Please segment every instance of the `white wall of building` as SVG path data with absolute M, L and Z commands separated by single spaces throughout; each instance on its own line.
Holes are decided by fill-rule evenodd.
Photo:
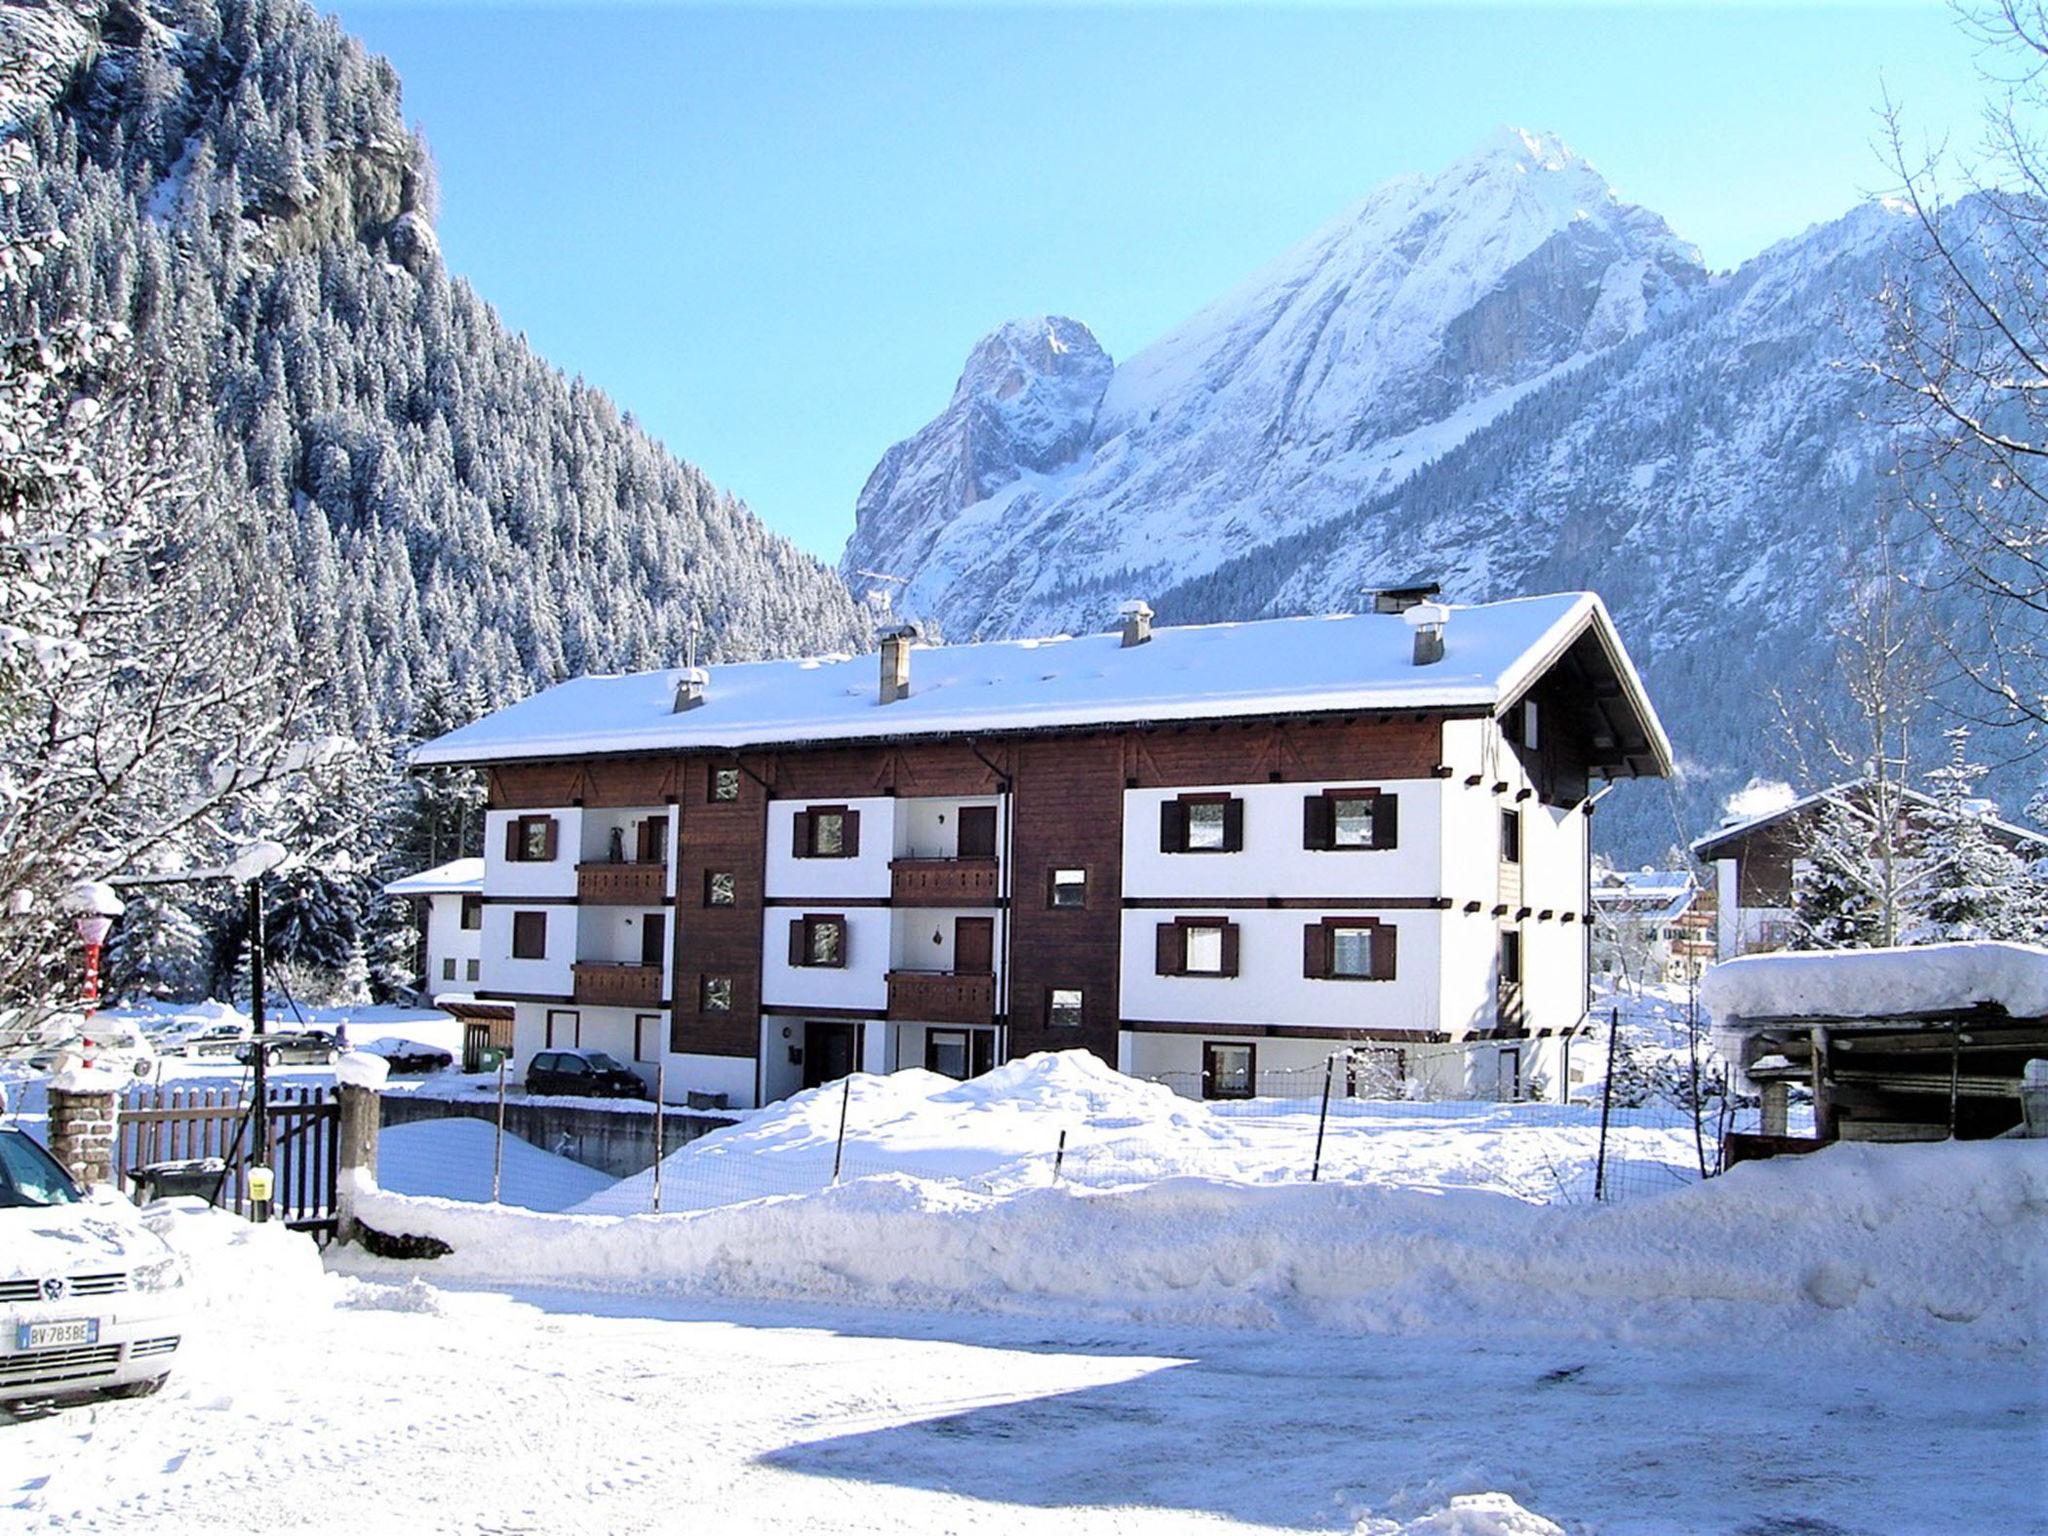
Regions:
M 767 807 L 766 834 L 765 894 L 770 897 L 828 898 L 835 897 L 885 897 L 891 894 L 890 862 L 895 844 L 898 801 L 890 797 L 867 797 L 843 800 L 772 800 Z M 793 849 L 795 816 L 813 805 L 840 805 L 860 814 L 858 854 L 853 857 L 797 858 Z
M 430 998 L 444 994 L 472 994 L 481 984 L 482 930 L 461 928 L 461 912 L 465 896 L 461 893 L 441 893 L 425 898 L 425 991 Z M 443 975 L 448 961 L 453 961 L 454 976 Z M 476 966 L 476 975 L 471 974 L 472 965 Z
M 958 811 L 965 806 L 988 806 L 997 808 L 996 849 L 999 856 L 1006 843 L 1002 797 L 989 795 L 954 798 L 926 797 L 899 799 L 894 831 L 893 855 L 900 858 L 950 859 L 958 856 Z M 862 841 L 866 847 L 866 821 L 863 817 Z
M 514 903 L 487 903 L 483 910 L 481 992 L 567 996 L 573 991 L 572 964 L 576 954 L 578 908 L 561 905 L 521 907 Z M 513 913 L 524 910 L 545 913 L 547 925 L 544 959 L 525 959 L 512 957 Z
M 754 1057 L 688 1053 L 669 1053 L 664 1057 L 666 1101 L 673 1104 L 683 1103 L 689 1093 L 725 1093 L 728 1107 L 756 1108 L 756 1062 Z M 787 1094 L 770 1094 L 771 1098 Z
M 765 1006 L 884 1009 L 891 952 L 891 909 L 875 907 L 840 909 L 833 914 L 844 917 L 848 929 L 845 967 L 793 966 L 789 962 L 789 927 L 815 908 L 773 907 L 765 909 L 763 923 L 762 999 Z
M 490 811 L 486 814 L 485 845 L 485 891 L 490 895 L 572 897 L 577 894 L 575 866 L 581 844 L 583 810 L 573 807 L 540 810 Z M 521 816 L 547 815 L 557 820 L 556 858 L 549 861 L 508 861 L 505 857 L 506 823 Z

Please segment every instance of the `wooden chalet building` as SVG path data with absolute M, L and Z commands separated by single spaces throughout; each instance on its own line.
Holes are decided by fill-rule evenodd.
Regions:
M 1417 587 L 1381 594 L 1371 614 L 1155 629 L 1140 603 L 1109 634 L 930 648 L 898 630 L 872 655 L 577 678 L 420 748 L 415 763 L 482 767 L 489 783 L 480 994 L 515 1006 L 517 1058 L 551 1046 L 601 1047 L 650 1076 L 665 1063 L 667 1096 L 754 1106 L 856 1070 L 922 1066 L 963 1078 L 1028 1052 L 1083 1047 L 1132 1074 L 1179 1080 L 1217 1096 L 1254 1093 L 1261 1074 L 1316 1065 L 1342 1044 L 1471 1043 L 1428 1055 L 1470 1092 L 1517 1094 L 1586 1016 L 1590 781 L 1670 772 L 1670 746 L 1601 602 L 1587 593 L 1445 608 Z

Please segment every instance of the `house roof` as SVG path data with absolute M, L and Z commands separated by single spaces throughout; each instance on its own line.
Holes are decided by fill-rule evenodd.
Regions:
M 1608 871 L 1595 876 L 1590 890 L 1595 910 L 1619 913 L 1625 912 L 1671 919 L 1682 916 L 1690 905 L 1697 890 L 1697 883 L 1691 871 L 1640 870 L 1636 871 Z
M 460 858 L 388 883 L 383 888 L 385 894 L 392 896 L 413 896 L 480 893 L 483 887 L 485 862 L 482 858 Z
M 1672 772 L 1670 744 L 1603 605 L 1593 593 L 1569 593 L 1450 608 L 1442 660 L 1417 667 L 1407 615 L 1370 613 L 1155 628 L 1148 643 L 1125 648 L 1118 633 L 913 648 L 910 696 L 881 705 L 875 656 L 839 656 L 710 667 L 702 703 L 681 713 L 672 709 L 680 669 L 574 678 L 416 749 L 415 765 L 470 764 L 636 752 L 671 752 L 1024 732 L 1261 716 L 1419 709 L 1495 709 L 1512 705 L 1560 663 L 1596 679 L 1602 773 L 1660 776 Z
M 1798 816 L 1824 802 L 1849 804 L 1851 795 L 1870 781 L 1866 779 L 1847 781 L 1808 793 L 1771 811 L 1726 824 L 1690 844 L 1692 854 L 1706 862 L 1736 856 L 1736 845 L 1763 829 Z M 1985 826 L 2002 834 L 2011 843 L 2032 845 L 2039 853 L 2048 853 L 2048 837 L 1988 814 L 1983 818 Z M 1909 786 L 1899 786 L 1899 793 L 1919 806 L 1930 807 L 1938 804 L 1934 797 Z

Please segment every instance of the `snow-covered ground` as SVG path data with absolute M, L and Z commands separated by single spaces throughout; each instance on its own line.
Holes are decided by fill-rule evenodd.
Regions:
M 1026 1260 L 1019 1224 L 1035 1226 L 1041 1266 L 1028 1317 L 971 1287 L 911 1308 L 753 1297 L 735 1250 L 696 1292 L 552 1289 L 514 1245 L 488 1280 L 442 1264 L 403 1266 L 335 1253 L 325 1280 L 288 1261 L 273 1228 L 259 1247 L 224 1245 L 220 1216 L 184 1223 L 212 1298 L 164 1396 L 0 1424 L 0 1529 L 15 1533 L 222 1530 L 619 1532 L 672 1525 L 722 1532 L 1351 1532 L 1363 1536 L 1976 1536 L 2041 1531 L 2042 1322 L 2048 1147 L 1835 1148 L 1620 1209 L 1539 1207 L 1482 1193 L 1164 1188 L 1174 1196 L 1037 1194 L 947 1213 Z M 929 1233 L 869 1190 L 753 1206 L 799 1233 L 812 1271 L 926 1263 Z M 510 1218 L 569 1230 L 576 1241 L 727 1225 L 746 1212 L 664 1218 Z M 1291 1244 L 1327 1255 L 1321 1271 L 1288 1270 L 1231 1212 L 1286 1201 Z M 1387 1289 L 1373 1332 L 1326 1325 L 1327 1287 L 1362 1266 L 1364 1287 Z M 1227 1289 L 1252 1302 L 1233 1314 L 1161 1303 L 1154 1281 L 1205 1304 Z M 1094 1300 L 1059 1294 L 1060 1276 L 1089 1272 L 1103 1282 Z M 1053 1201 L 1092 1232 L 1042 1220 Z M 965 1241 L 936 1255 L 950 1265 L 974 1258 Z

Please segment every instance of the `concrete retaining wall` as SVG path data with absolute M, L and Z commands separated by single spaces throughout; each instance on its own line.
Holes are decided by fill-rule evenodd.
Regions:
M 555 1101 L 531 1103 L 508 1099 L 505 1109 L 505 1131 L 533 1145 L 584 1164 L 619 1179 L 647 1170 L 654 1162 L 654 1115 L 646 1108 L 620 1109 Z M 453 1100 L 403 1094 L 385 1094 L 381 1102 L 381 1125 L 390 1126 L 456 1116 L 496 1122 L 496 1100 Z M 662 1138 L 665 1153 L 732 1123 L 729 1119 L 692 1114 L 670 1108 L 663 1116 Z

